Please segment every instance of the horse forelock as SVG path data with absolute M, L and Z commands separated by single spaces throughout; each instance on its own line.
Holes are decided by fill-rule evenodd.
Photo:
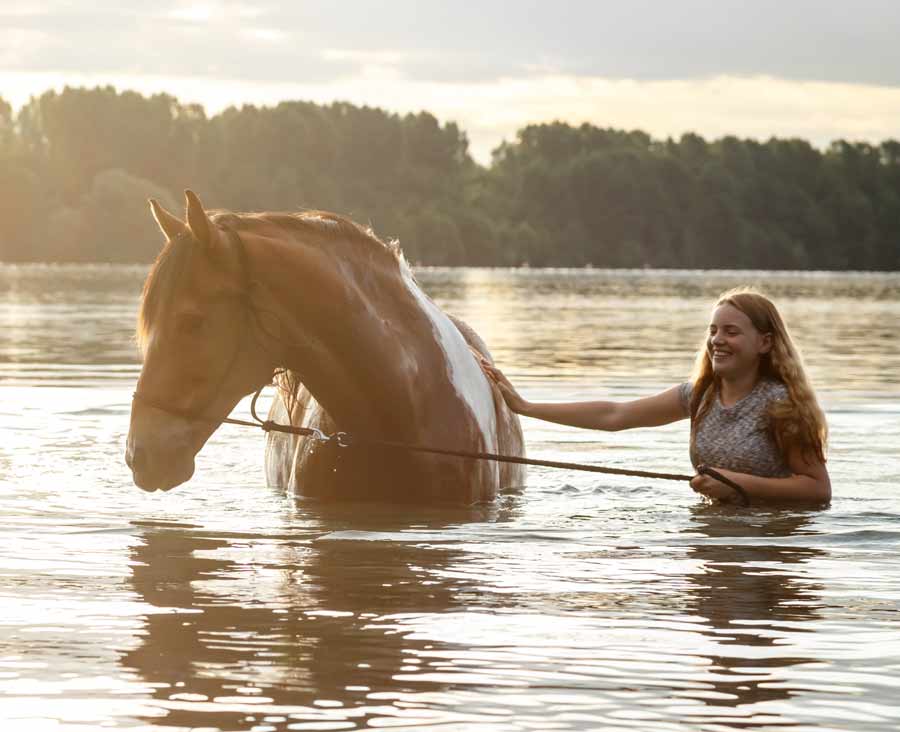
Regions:
M 182 235 L 173 240 L 167 241 L 154 263 L 144 283 L 141 296 L 136 333 L 136 341 L 142 353 L 146 352 L 151 332 L 165 317 L 179 293 L 181 283 L 185 280 L 191 269 L 194 254 L 197 248 L 190 235 Z

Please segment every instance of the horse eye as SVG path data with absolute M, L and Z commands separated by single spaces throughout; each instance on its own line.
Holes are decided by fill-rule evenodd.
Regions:
M 178 332 L 188 335 L 195 335 L 201 332 L 205 323 L 205 319 L 202 315 L 194 313 L 183 313 L 178 316 L 176 325 Z

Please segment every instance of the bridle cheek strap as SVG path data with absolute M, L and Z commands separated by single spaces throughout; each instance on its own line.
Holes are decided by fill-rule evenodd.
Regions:
M 215 389 L 211 391 L 212 396 L 204 406 L 194 409 L 183 409 L 154 398 L 136 390 L 133 394 L 133 400 L 169 414 L 193 421 L 215 423 L 230 422 L 227 418 L 221 419 L 204 416 L 224 385 L 237 362 L 243 349 L 244 336 L 247 329 L 247 315 L 252 309 L 249 290 L 251 285 L 248 257 L 243 242 L 237 232 L 229 227 L 223 227 L 238 253 L 242 278 L 242 289 L 229 296 L 242 304 L 241 331 L 238 336 L 233 354 L 224 369 Z M 259 390 L 254 398 L 254 405 L 259 394 Z

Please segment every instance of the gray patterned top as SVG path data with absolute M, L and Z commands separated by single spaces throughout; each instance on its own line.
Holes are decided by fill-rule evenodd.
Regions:
M 695 468 L 702 464 L 764 477 L 788 477 L 791 473 L 771 434 L 767 409 L 772 402 L 788 399 L 787 387 L 779 381 L 760 379 L 748 395 L 729 407 L 723 406 L 717 394 L 713 404 L 691 436 L 690 457 Z M 688 416 L 692 386 L 690 381 L 680 385 L 680 395 L 685 412 Z

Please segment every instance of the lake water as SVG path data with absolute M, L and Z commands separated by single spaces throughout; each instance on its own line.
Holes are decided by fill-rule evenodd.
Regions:
M 530 399 L 634 398 L 685 380 L 715 294 L 732 284 L 757 284 L 775 297 L 802 349 L 830 423 L 833 504 L 819 511 L 740 509 L 705 505 L 683 484 L 532 468 L 526 486 L 480 508 L 427 510 L 371 505 L 326 506 L 265 487 L 262 434 L 230 425 L 220 428 L 199 456 L 194 479 L 168 494 L 146 494 L 133 486 L 122 456 L 138 359 L 131 337 L 143 267 L 0 267 L 0 581 L 0 715 L 3 730 L 100 729 L 341 730 L 363 728 L 470 730 L 889 730 L 900 720 L 900 275 L 665 272 L 425 270 L 418 277 L 438 303 L 475 325 L 511 378 Z M 657 471 L 688 472 L 687 423 L 607 435 L 524 420 L 531 456 Z

